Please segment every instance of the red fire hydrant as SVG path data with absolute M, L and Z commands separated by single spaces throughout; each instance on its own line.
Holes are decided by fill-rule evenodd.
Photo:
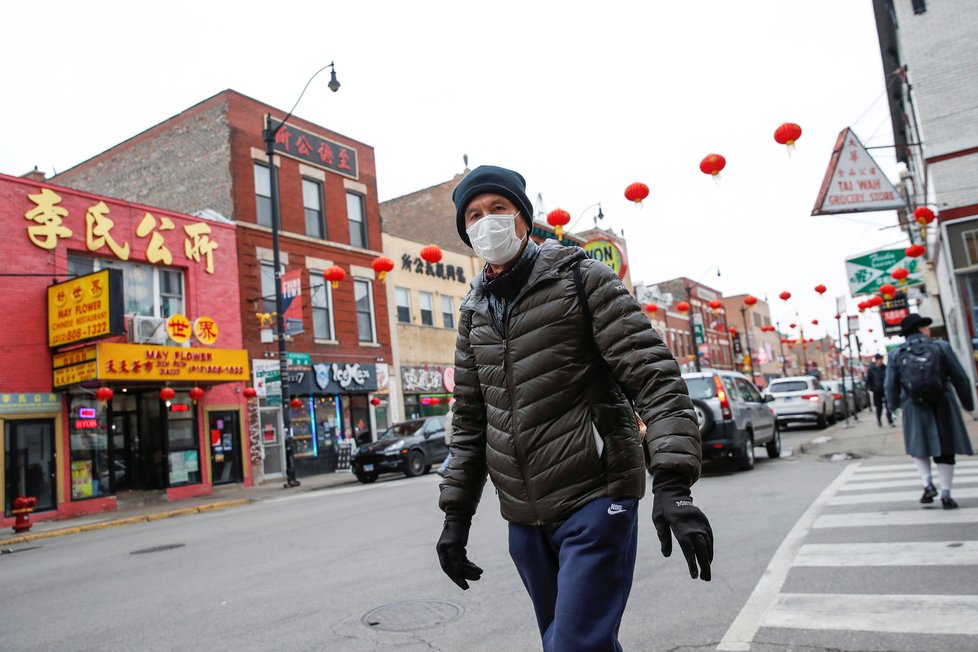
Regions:
M 34 497 L 19 496 L 13 500 L 12 507 L 13 507 L 12 514 L 16 516 L 13 528 L 14 532 L 19 533 L 29 531 L 32 525 L 30 517 L 34 507 L 37 503 L 37 499 Z

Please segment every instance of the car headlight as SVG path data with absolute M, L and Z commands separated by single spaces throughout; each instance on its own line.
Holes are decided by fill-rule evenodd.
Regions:
M 404 440 L 402 439 L 390 445 L 384 449 L 384 452 L 393 452 L 399 450 L 403 446 Z

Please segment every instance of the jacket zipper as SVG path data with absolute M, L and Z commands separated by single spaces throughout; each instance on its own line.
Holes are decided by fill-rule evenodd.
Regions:
M 506 367 L 506 378 L 512 407 L 512 411 L 514 446 L 516 450 L 517 458 L 520 465 L 520 469 L 526 489 L 534 525 L 541 525 L 535 507 L 535 500 L 532 494 L 529 480 L 526 473 L 525 460 L 520 444 L 519 431 L 517 416 L 516 397 L 513 386 L 509 353 L 510 353 L 508 338 L 504 338 L 504 360 Z

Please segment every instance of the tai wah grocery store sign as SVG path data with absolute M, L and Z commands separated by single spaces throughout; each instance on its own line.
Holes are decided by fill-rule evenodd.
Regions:
M 243 350 L 140 345 L 117 343 L 99 343 L 53 356 L 53 384 L 55 388 L 89 380 L 137 382 L 211 382 L 216 383 L 249 380 L 247 351 Z

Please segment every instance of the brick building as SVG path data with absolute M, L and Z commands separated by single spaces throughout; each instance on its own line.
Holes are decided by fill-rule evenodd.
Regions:
M 669 294 L 676 299 L 673 308 L 677 310 L 678 304 L 685 301 L 690 304 L 689 316 L 693 323 L 691 328 L 696 346 L 690 354 L 698 356 L 698 366 L 730 370 L 734 369 L 732 341 L 728 328 L 733 324 L 728 324 L 729 315 L 722 306 L 715 310 L 709 307 L 709 302 L 722 299 L 722 293 L 703 284 L 684 277 L 680 277 L 656 284 L 660 291 Z M 697 361 L 693 358 L 694 369 Z
M 248 377 L 248 354 L 241 346 L 241 317 L 237 304 L 226 300 L 239 294 L 234 223 L 209 214 L 193 216 L 86 193 L 44 182 L 42 174 L 21 178 L 0 175 L 0 221 L 7 226 L 4 256 L 0 257 L 0 282 L 8 316 L 0 343 L 0 428 L 3 432 L 0 474 L 0 526 L 9 525 L 13 498 L 22 494 L 38 498 L 38 519 L 55 518 L 113 510 L 119 501 L 148 491 L 170 500 L 210 493 L 214 483 L 251 483 L 251 441 L 245 427 L 248 408 L 242 392 Z
M 297 471 L 301 475 L 332 471 L 346 463 L 352 437 L 364 437 L 386 426 L 388 365 L 391 354 L 387 293 L 370 265 L 382 248 L 373 147 L 294 116 L 278 133 L 274 166 L 279 186 L 281 223 L 281 257 L 288 337 L 290 394 L 299 398 L 301 406 L 289 407 L 297 445 Z M 263 463 L 255 470 L 266 477 L 280 477 L 284 469 L 276 338 L 261 317 L 275 312 L 271 221 L 270 172 L 261 134 L 268 121 L 282 120 L 285 112 L 228 89 L 58 175 L 55 180 L 68 186 L 189 212 L 207 209 L 232 219 L 238 228 L 237 248 L 240 274 L 240 293 L 225 297 L 239 310 L 245 346 L 253 363 L 261 409 L 248 426 L 263 446 Z M 323 272 L 334 265 L 344 270 L 345 278 L 335 288 L 323 280 Z

